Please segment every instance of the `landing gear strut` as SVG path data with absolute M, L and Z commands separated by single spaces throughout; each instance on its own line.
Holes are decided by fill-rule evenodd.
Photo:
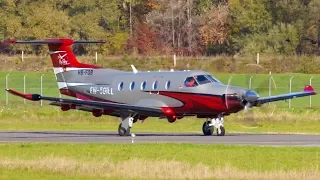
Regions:
M 120 136 L 129 136 L 130 134 L 130 129 L 132 128 L 134 121 L 134 116 L 128 115 L 130 116 L 121 116 L 121 123 L 120 123 L 118 128 L 118 132 Z
M 214 131 L 214 128 L 218 129 L 217 130 L 217 136 L 224 136 L 225 134 L 225 129 L 223 125 L 224 121 L 223 116 L 218 116 L 217 118 L 209 119 L 205 122 L 204 123 L 202 127 L 203 134 L 207 136 L 212 135 Z

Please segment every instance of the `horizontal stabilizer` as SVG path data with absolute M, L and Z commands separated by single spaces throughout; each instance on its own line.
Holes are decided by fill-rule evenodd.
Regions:
M 69 45 L 76 44 L 82 44 L 99 43 L 105 43 L 105 41 L 101 40 L 96 40 L 98 41 L 92 40 L 87 41 L 85 40 L 75 40 L 64 38 L 61 38 L 57 39 L 53 39 L 35 40 L 7 40 L 2 43 L 9 44 L 32 44 L 36 45 L 47 44 L 58 44 L 56 45 L 63 44 Z

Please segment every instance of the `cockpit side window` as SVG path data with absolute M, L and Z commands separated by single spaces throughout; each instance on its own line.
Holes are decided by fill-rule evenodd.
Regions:
M 198 86 L 198 84 L 193 77 L 189 77 L 185 80 L 184 85 L 187 87 L 194 87 Z
M 200 85 L 210 83 L 212 82 L 204 75 L 199 75 L 197 76 L 193 76 L 197 79 L 196 80 Z

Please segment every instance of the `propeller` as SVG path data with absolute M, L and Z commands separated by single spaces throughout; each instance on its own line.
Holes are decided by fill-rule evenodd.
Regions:
M 252 105 L 259 97 L 258 93 L 252 90 L 244 90 L 241 88 L 236 88 L 231 86 L 232 76 L 231 76 L 228 81 L 228 83 L 226 86 L 224 97 L 225 105 L 227 109 L 232 108 L 229 106 L 236 105 L 240 102 L 240 103 L 246 111 L 250 108 L 252 107 Z
M 257 126 L 258 124 L 257 118 L 255 118 L 253 110 L 253 102 L 254 102 L 259 98 L 259 94 L 263 93 L 263 92 L 267 91 L 269 86 L 276 88 L 276 86 L 275 81 L 271 78 L 266 79 L 268 80 L 262 81 L 258 86 L 254 86 L 257 88 L 253 88 L 252 84 L 253 80 L 253 76 L 249 75 L 245 78 L 247 85 L 248 83 L 249 87 L 250 88 L 244 91 L 243 90 L 236 93 L 233 93 L 236 91 L 231 89 L 232 87 L 232 82 L 233 76 L 230 77 L 226 86 L 225 95 L 224 100 L 225 98 L 225 104 L 227 109 L 231 108 L 232 102 L 232 100 L 236 100 L 242 104 L 243 106 L 243 118 L 240 118 L 242 123 L 248 125 L 253 126 Z M 270 106 L 264 105 L 260 107 L 259 106 L 260 111 L 269 118 L 273 115 L 274 110 L 277 108 L 274 104 L 272 109 L 270 114 Z M 251 85 L 249 85 L 250 84 L 251 81 Z

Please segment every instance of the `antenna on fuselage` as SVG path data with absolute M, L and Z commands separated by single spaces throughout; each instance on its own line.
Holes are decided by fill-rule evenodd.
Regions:
M 134 65 L 131 65 L 133 72 L 133 73 L 137 73 L 138 71 L 135 67 Z

